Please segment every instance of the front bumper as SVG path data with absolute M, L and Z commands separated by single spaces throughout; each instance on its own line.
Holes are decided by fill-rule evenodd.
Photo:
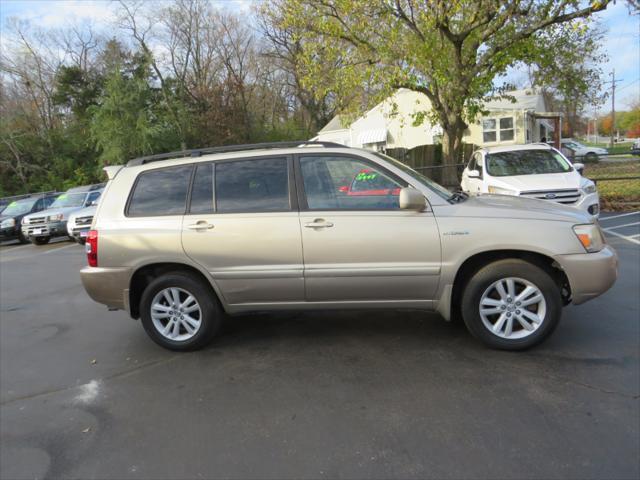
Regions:
M 68 232 L 69 236 L 70 236 L 77 239 L 86 237 L 86 233 L 92 228 L 89 226 L 83 226 L 79 227 L 68 227 Z
M 95 301 L 106 305 L 111 308 L 115 308 L 129 311 L 129 285 L 131 274 L 131 268 L 113 268 L 91 267 L 87 266 L 80 271 L 81 279 L 84 287 L 89 296 Z
M 614 249 L 607 244 L 601 251 L 594 253 L 587 253 L 564 255 L 559 255 L 554 258 L 561 266 L 567 275 L 571 289 L 572 297 L 572 303 L 576 304 L 581 304 L 606 292 L 615 282 L 617 278 L 618 257 Z
M 66 221 L 60 221 L 58 222 L 53 222 L 47 223 L 22 225 L 22 232 L 25 237 L 52 237 L 65 236 L 68 234 L 67 230 Z
M 6 227 L 8 228 L 0 229 L 0 241 L 13 240 L 17 238 L 18 238 L 19 230 L 15 227 Z

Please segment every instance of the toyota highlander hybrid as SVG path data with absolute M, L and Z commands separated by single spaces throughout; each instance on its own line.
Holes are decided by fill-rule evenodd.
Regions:
M 617 257 L 591 214 L 574 207 L 524 196 L 454 194 L 403 164 L 379 153 L 319 142 L 293 142 L 204 149 L 135 159 L 124 166 L 105 167 L 109 180 L 86 239 L 88 266 L 81 271 L 83 286 L 94 300 L 139 318 L 148 335 L 157 343 L 174 351 L 201 348 L 215 335 L 225 314 L 272 310 L 409 308 L 437 311 L 447 319 L 461 316 L 471 333 L 491 348 L 518 350 L 538 344 L 558 326 L 563 305 L 584 303 L 609 289 L 617 277 Z

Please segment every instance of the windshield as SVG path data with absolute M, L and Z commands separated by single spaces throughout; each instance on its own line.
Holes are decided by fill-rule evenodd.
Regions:
M 30 212 L 33 206 L 37 199 L 26 199 L 24 200 L 11 202 L 2 212 L 2 215 L 15 216 L 24 214 Z
M 432 191 L 447 201 L 451 197 L 452 193 L 444 187 L 408 166 L 384 154 L 377 152 L 370 152 L 375 155 L 391 163 L 420 183 L 424 185 Z
M 492 153 L 486 155 L 486 169 L 489 174 L 496 177 L 505 176 L 532 175 L 539 174 L 564 173 L 572 171 L 572 168 L 568 161 L 560 154 L 554 151 L 546 150 L 522 150 L 515 151 Z
M 82 206 L 86 197 L 86 193 L 74 193 L 72 194 L 63 194 L 59 196 L 49 208 L 51 209 L 55 208 L 72 207 L 78 207 Z

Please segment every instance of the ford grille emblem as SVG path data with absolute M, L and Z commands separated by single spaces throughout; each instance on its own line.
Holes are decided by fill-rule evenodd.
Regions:
M 553 199 L 556 198 L 556 194 L 554 193 L 547 193 L 545 196 L 545 198 L 549 199 Z

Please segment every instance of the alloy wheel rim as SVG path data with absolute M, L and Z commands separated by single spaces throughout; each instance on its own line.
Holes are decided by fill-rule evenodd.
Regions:
M 527 280 L 515 277 L 507 277 L 494 282 L 484 291 L 479 303 L 479 313 L 484 326 L 493 334 L 501 338 L 511 340 L 526 338 L 538 330 L 545 320 L 546 316 L 546 301 L 540 289 L 534 284 Z
M 186 290 L 176 287 L 169 287 L 158 292 L 153 299 L 151 303 L 150 311 L 152 322 L 157 331 L 165 338 L 174 341 L 185 341 L 190 339 L 198 333 L 202 323 L 202 312 L 198 302 L 194 296 Z

